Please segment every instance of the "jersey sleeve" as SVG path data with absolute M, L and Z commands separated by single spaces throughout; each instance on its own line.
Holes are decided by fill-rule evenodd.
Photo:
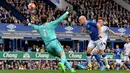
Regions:
M 126 45 L 124 45 L 124 49 L 122 50 L 125 50 L 126 49 Z
M 57 25 L 68 16 L 69 12 L 66 12 L 56 20 L 48 23 L 50 26 L 51 27 L 57 28 L 56 27 Z
M 97 22 L 94 20 L 88 20 L 88 24 L 89 24 L 93 26 L 97 26 Z
M 40 29 L 39 28 L 39 26 L 34 24 L 33 24 L 29 25 L 29 26 L 36 30 Z
M 108 31 L 110 30 L 109 27 L 105 26 L 105 30 Z

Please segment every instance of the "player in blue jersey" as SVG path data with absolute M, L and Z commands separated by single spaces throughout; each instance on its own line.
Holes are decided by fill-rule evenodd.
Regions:
M 100 39 L 101 37 L 101 24 L 96 22 L 95 20 L 87 20 L 85 16 L 80 16 L 79 19 L 80 24 L 86 26 L 84 27 L 86 28 L 81 31 L 87 33 L 90 35 L 91 40 L 89 42 L 87 49 L 87 60 L 85 61 L 88 61 L 88 65 L 90 68 L 91 69 L 92 68 L 91 61 L 91 54 L 92 48 L 93 50 L 96 46 L 98 48 L 96 49 L 101 49 L 103 47 L 102 42 Z M 97 61 L 100 65 L 100 69 L 101 71 L 105 70 L 105 67 L 102 62 L 99 55 L 96 53 L 94 55 Z
M 119 45 L 116 45 L 116 49 L 113 50 L 114 55 L 116 60 L 116 69 L 119 70 L 122 63 L 121 57 L 122 53 L 122 51 L 119 47 Z
M 104 51 L 106 47 L 106 43 L 108 38 L 108 34 L 111 33 L 117 36 L 121 36 L 121 34 L 120 33 L 116 33 L 108 28 L 108 27 L 103 25 L 103 20 L 104 19 L 100 18 L 99 17 L 98 22 L 101 26 L 101 36 L 103 36 L 99 39 L 102 41 L 100 45 L 103 47 L 97 49 L 97 45 L 96 48 L 93 49 L 91 53 L 91 55 L 95 56 L 96 60 L 99 61 L 98 59 L 101 58 L 97 56 L 98 52 L 101 54 L 106 66 L 107 70 L 109 70 L 110 66 L 108 64 L 108 60 L 106 54 L 105 55 Z M 82 69 L 87 65 L 86 63 L 88 62 L 86 62 L 84 65 L 80 65 L 79 68 Z M 89 60 L 85 60 L 87 61 Z M 82 30 L 83 30 L 83 29 L 82 28 Z

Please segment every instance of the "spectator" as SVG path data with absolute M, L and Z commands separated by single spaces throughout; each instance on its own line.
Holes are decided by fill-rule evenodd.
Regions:
M 2 44 L 0 44 L 0 51 L 4 51 Z
M 24 51 L 27 52 L 28 50 L 28 41 L 26 39 L 24 46 Z
M 71 53 L 73 53 L 72 47 L 68 52 Z
M 36 52 L 40 52 L 40 49 L 37 45 L 36 48 Z
M 40 50 L 40 52 L 45 52 L 44 49 L 45 49 L 43 43 L 42 46 Z
M 36 52 L 36 45 L 33 45 L 32 52 Z

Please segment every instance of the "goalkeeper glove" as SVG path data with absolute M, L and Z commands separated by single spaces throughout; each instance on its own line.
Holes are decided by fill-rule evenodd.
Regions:
M 72 13 L 73 9 L 73 7 L 69 6 L 68 6 L 66 10 L 70 13 Z

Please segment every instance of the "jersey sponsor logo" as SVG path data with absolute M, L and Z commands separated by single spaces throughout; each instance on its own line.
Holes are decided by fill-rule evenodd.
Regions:
M 68 26 L 64 28 L 68 31 L 64 31 L 67 33 L 73 33 L 73 31 L 72 31 L 74 28 L 70 26 Z
M 92 31 L 89 29 L 91 28 L 89 24 L 86 26 L 86 29 L 88 34 L 92 34 Z

